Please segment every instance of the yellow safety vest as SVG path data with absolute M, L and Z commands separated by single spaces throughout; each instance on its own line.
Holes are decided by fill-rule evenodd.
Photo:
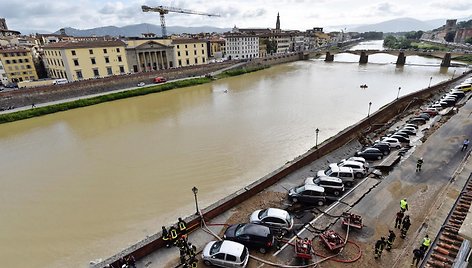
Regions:
M 429 247 L 431 243 L 431 240 L 428 238 L 424 238 L 423 243 L 424 246 Z
M 180 231 L 184 231 L 186 228 L 186 224 L 184 222 L 180 222 L 179 221 L 178 226 L 180 230 Z
M 402 199 L 400 202 L 400 205 L 402 209 L 406 209 L 407 205 L 407 202 L 406 201 Z
M 170 235 L 172 240 L 178 239 L 176 238 L 178 237 L 177 230 L 175 228 L 171 228 L 170 231 Z

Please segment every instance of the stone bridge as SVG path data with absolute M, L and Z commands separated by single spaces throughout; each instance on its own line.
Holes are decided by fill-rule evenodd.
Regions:
M 326 54 L 325 61 L 330 62 L 334 60 L 334 55 L 342 53 L 348 53 L 360 56 L 359 63 L 368 63 L 368 55 L 379 54 L 389 54 L 397 57 L 396 64 L 401 66 L 405 64 L 407 55 L 408 56 L 414 55 L 431 57 L 442 58 L 441 67 L 451 67 L 451 58 L 468 54 L 464 53 L 456 52 L 452 52 L 432 51 L 428 52 L 409 50 L 343 50 L 341 51 L 318 51 L 307 54 L 310 55 L 315 54 L 319 55 L 322 54 Z

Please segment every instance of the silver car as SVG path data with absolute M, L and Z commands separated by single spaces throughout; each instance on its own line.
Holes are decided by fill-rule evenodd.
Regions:
M 267 226 L 272 230 L 277 233 L 278 232 L 284 235 L 291 231 L 293 228 L 294 222 L 292 216 L 286 211 L 281 209 L 275 208 L 268 208 L 261 210 L 257 210 L 252 213 L 250 217 L 250 222 Z
M 243 268 L 247 266 L 249 255 L 248 249 L 243 245 L 239 243 L 227 240 L 220 241 L 212 241 L 207 244 L 204 248 L 202 254 L 202 259 L 205 265 L 209 266 L 213 265 L 223 267 L 241 267 Z

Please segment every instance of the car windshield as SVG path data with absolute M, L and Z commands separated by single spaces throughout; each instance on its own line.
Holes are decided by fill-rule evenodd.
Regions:
M 210 250 L 210 255 L 213 255 L 219 252 L 220 249 L 223 242 L 224 241 L 219 241 L 215 242 L 212 246 Z
M 245 229 L 246 229 L 246 225 L 242 224 L 239 224 L 236 229 L 235 234 L 235 236 L 239 236 L 244 233 Z
M 305 186 L 299 186 L 301 187 L 297 187 L 295 190 L 295 192 L 299 194 L 303 192 L 305 190 Z
M 332 173 L 331 167 L 328 167 L 328 168 L 323 172 L 327 175 Z
M 261 210 L 258 215 L 259 219 L 265 218 L 267 215 L 267 209 L 263 209 L 265 210 Z

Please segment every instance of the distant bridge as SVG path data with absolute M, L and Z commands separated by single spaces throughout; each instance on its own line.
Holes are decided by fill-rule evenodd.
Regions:
M 452 52 L 432 51 L 426 52 L 422 51 L 406 50 L 342 50 L 340 51 L 318 51 L 310 52 L 305 54 L 305 58 L 308 58 L 310 56 L 326 54 L 325 61 L 330 62 L 334 61 L 334 54 L 348 53 L 360 56 L 359 63 L 368 63 L 368 55 L 379 54 L 389 54 L 397 57 L 396 64 L 401 66 L 405 65 L 406 57 L 413 55 L 434 57 L 443 59 L 442 60 L 440 67 L 451 67 L 451 58 L 469 54 L 461 52 Z

